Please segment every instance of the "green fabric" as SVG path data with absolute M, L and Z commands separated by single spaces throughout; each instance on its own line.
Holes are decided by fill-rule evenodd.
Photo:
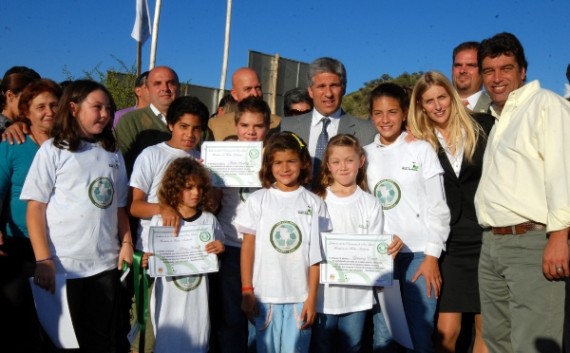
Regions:
M 134 301 L 133 306 L 131 309 L 131 326 L 138 324 L 139 332 L 132 345 L 133 351 L 140 352 L 154 352 L 154 347 L 155 339 L 152 328 L 151 321 L 149 318 L 149 299 L 153 280 L 148 277 L 145 270 L 141 267 L 143 252 L 135 251 L 133 258 L 133 262 L 132 267 L 134 271 L 133 275 L 134 281 Z M 144 343 L 142 343 L 140 339 L 144 337 Z

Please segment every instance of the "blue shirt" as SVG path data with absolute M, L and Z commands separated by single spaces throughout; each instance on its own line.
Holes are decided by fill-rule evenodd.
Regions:
M 24 237 L 29 237 L 26 225 L 26 216 L 27 202 L 20 200 L 20 194 L 29 169 L 39 147 L 28 134 L 24 143 L 11 145 L 6 142 L 0 142 L 0 200 L 2 203 L 2 212 L 0 216 L 0 229 L 5 236 Z

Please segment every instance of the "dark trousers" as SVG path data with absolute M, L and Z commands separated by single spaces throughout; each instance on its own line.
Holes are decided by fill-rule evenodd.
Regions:
M 29 278 L 34 276 L 35 266 L 35 259 L 29 239 L 21 237 L 6 237 L 2 250 L 7 256 L 0 256 L 0 341 L 3 347 L 11 347 L 16 352 L 46 352 L 53 348 L 40 326 L 34 303 L 30 285 Z
M 119 270 L 113 269 L 87 278 L 67 279 L 67 297 L 72 321 L 81 352 L 103 353 L 116 351 L 116 332 L 118 324 L 118 318 Z

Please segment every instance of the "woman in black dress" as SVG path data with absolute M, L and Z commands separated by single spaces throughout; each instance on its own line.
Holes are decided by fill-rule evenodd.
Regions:
M 427 72 L 417 81 L 412 94 L 408 120 L 411 131 L 415 137 L 428 141 L 437 152 L 444 171 L 444 186 L 448 205 L 451 211 L 450 232 L 445 253 L 439 258 L 443 280 L 442 292 L 439 299 L 438 330 L 436 345 L 439 351 L 448 352 L 455 352 L 455 346 L 461 330 L 462 313 L 475 313 L 475 324 L 476 332 L 473 353 L 487 352 L 482 337 L 479 293 L 477 271 L 482 239 L 482 232 L 477 219 L 474 206 L 474 198 L 481 174 L 483 156 L 486 144 L 486 138 L 494 122 L 494 118 L 486 114 L 469 114 L 451 83 L 444 75 L 438 72 Z

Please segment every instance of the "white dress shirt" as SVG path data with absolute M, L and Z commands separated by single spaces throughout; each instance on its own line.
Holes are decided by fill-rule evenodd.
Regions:
M 324 116 L 315 109 L 313 109 L 312 114 L 312 118 L 310 131 L 308 145 L 308 149 L 309 153 L 313 158 L 315 155 L 317 142 L 320 134 L 322 130 L 323 125 L 321 121 Z M 340 121 L 341 109 L 339 109 L 331 115 L 327 116 L 331 121 L 327 128 L 329 139 L 333 137 L 338 134 L 338 129 Z
M 510 93 L 498 119 L 490 133 L 484 158 L 482 175 L 475 198 L 475 203 L 478 220 L 482 226 L 502 227 L 533 221 L 547 225 L 547 232 L 570 228 L 570 140 L 567 135 L 570 130 L 570 103 L 554 93 L 540 88 L 539 81 L 533 81 Z
M 168 125 L 166 118 L 153 104 L 149 104 L 150 109 L 151 109 L 156 116 L 163 122 L 167 125 Z

